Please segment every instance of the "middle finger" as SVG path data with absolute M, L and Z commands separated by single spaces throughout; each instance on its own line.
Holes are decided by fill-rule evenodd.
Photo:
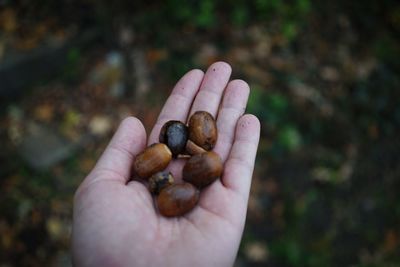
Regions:
M 232 71 L 230 65 L 224 62 L 216 62 L 210 66 L 207 70 L 200 88 L 193 103 L 190 113 L 190 115 L 197 111 L 206 111 L 213 115 L 215 119 L 217 113 L 220 102 L 225 88 L 229 80 Z

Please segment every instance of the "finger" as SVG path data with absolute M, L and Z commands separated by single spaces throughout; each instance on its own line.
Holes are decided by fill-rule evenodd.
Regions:
M 208 213 L 239 225 L 243 224 L 246 212 L 247 202 L 242 200 L 247 200 L 249 193 L 254 164 L 259 138 L 260 124 L 257 118 L 252 115 L 244 115 L 238 120 L 235 131 L 235 136 L 233 145 L 224 167 L 223 176 L 201 192 L 201 196 L 199 202 L 200 209 L 192 215 L 199 221 L 204 213 Z
M 242 80 L 232 80 L 228 85 L 225 91 L 223 99 L 222 104 L 218 113 L 217 121 L 218 137 L 216 145 L 214 151 L 218 153 L 224 162 L 227 158 L 231 149 L 234 138 L 235 129 L 238 119 L 242 116 L 244 112 L 246 107 L 249 94 L 249 87 L 247 83 Z
M 232 71 L 230 65 L 224 62 L 216 62 L 211 65 L 206 72 L 202 83 L 195 99 L 191 110 L 190 115 L 199 110 L 207 111 L 215 117 L 218 110 L 222 95 L 226 86 L 228 82 Z
M 110 180 L 111 179 L 125 184 L 130 178 L 132 161 L 134 160 L 134 157 L 144 149 L 146 144 L 146 133 L 143 125 L 136 117 L 128 117 L 123 120 L 120 125 L 106 149 L 103 153 L 90 175 L 85 180 L 85 182 L 91 182 L 95 179 L 102 179 L 105 177 Z
M 236 127 L 235 139 L 230 153 L 225 165 L 222 181 L 224 186 L 238 193 L 247 199 L 249 193 L 251 181 L 260 134 L 260 121 L 253 115 L 245 115 L 240 118 Z
M 177 120 L 185 122 L 194 98 L 200 87 L 204 74 L 201 70 L 191 70 L 181 78 L 175 86 L 171 94 L 167 100 L 158 118 L 156 123 L 151 132 L 148 142 L 149 145 L 153 143 L 158 142 L 159 134 L 161 128 L 166 121 L 173 120 Z

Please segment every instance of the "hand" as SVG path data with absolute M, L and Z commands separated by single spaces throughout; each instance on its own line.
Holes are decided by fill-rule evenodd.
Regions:
M 78 266 L 232 266 L 238 250 L 245 222 L 250 185 L 259 138 L 260 126 L 258 119 L 252 115 L 243 115 L 247 102 L 249 91 L 247 83 L 241 80 L 229 81 L 232 67 L 222 62 L 217 62 L 210 66 L 205 74 L 199 70 L 193 70 L 184 75 L 176 85 L 164 106 L 154 127 L 147 141 L 144 127 L 138 119 L 130 117 L 123 121 L 106 149 L 94 168 L 82 183 L 75 194 L 74 205 L 72 240 L 72 249 L 73 263 Z M 216 117 L 219 137 L 214 149 L 221 157 L 225 165 L 223 176 L 201 192 L 199 203 L 192 211 L 181 217 L 167 218 L 160 215 L 154 207 L 152 197 L 145 186 L 138 181 L 130 180 L 132 161 L 146 146 L 158 141 L 159 132 L 163 124 L 169 120 L 185 121 L 197 110 L 206 110 Z M 181 180 L 181 172 L 184 162 L 182 158 L 171 163 L 168 168 L 177 180 Z

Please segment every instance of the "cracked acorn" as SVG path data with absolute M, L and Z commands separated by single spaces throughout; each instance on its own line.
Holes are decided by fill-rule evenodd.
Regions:
M 153 144 L 147 148 L 135 158 L 134 165 L 134 169 L 138 176 L 148 180 L 148 188 L 151 193 L 157 196 L 157 204 L 160 214 L 167 217 L 181 216 L 190 211 L 195 207 L 199 199 L 200 190 L 209 185 L 219 178 L 222 174 L 223 170 L 223 164 L 219 155 L 211 150 L 214 148 L 218 137 L 216 123 L 212 115 L 205 111 L 197 111 L 190 118 L 187 126 L 182 122 L 174 120 L 169 121 L 164 124 L 160 131 L 159 138 L 159 143 Z M 183 182 L 179 183 L 174 183 L 174 178 L 170 172 L 164 171 L 172 159 L 181 155 L 191 156 L 186 162 L 183 168 L 182 173 Z
M 149 178 L 148 188 L 150 192 L 156 195 L 158 195 L 160 192 L 162 190 L 168 186 L 173 184 L 174 183 L 174 179 L 171 173 L 170 172 L 162 171 L 163 172 L 159 172 L 153 175 Z

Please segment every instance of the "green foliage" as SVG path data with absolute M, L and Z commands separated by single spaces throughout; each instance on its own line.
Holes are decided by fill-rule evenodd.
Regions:
M 215 6 L 218 1 L 212 0 L 208 0 L 196 2 L 171 0 L 165 2 L 165 6 L 161 6 L 159 12 L 161 13 L 160 16 L 170 19 L 173 24 L 181 25 L 181 24 L 194 26 L 200 28 L 211 28 L 215 25 L 216 21 L 216 13 Z
M 75 80 L 79 75 L 80 73 L 79 64 L 81 57 L 81 53 L 80 49 L 76 48 L 71 48 L 68 52 L 66 57 L 67 61 L 64 68 L 63 73 L 63 79 L 67 81 Z
M 197 26 L 205 28 L 209 28 L 213 26 L 215 23 L 215 2 L 212 0 L 204 0 L 199 2 L 200 7 L 199 5 L 198 11 L 195 17 L 195 22 Z
M 300 242 L 294 231 L 292 235 L 287 235 L 279 240 L 270 244 L 271 254 L 278 258 L 281 262 L 287 266 L 298 267 L 306 266 L 313 267 L 317 267 L 324 266 L 326 267 L 331 266 L 331 261 L 330 256 L 328 251 L 325 251 L 318 253 L 307 251 L 306 247 Z
M 395 67 L 400 68 L 400 49 L 398 39 L 397 39 L 393 36 L 387 34 L 382 36 L 374 42 L 374 47 L 375 53 L 378 57 L 379 59 L 392 65 Z
M 188 53 L 181 51 L 173 51 L 171 56 L 160 64 L 161 69 L 166 69 L 164 70 L 168 71 L 170 78 L 176 80 L 178 79 L 187 72 L 188 69 L 191 69 L 196 67 L 193 62 L 193 60 L 192 56 Z
M 269 130 L 267 131 L 274 135 L 273 136 L 274 143 L 271 149 L 278 151 L 283 149 L 285 151 L 294 151 L 298 149 L 303 142 L 301 133 L 293 123 L 291 119 L 290 112 L 291 112 L 289 102 L 285 95 L 278 93 L 266 92 L 257 86 L 252 86 L 252 88 L 248 103 L 248 111 L 256 115 L 263 122 L 266 124 Z
M 282 33 L 285 38 L 290 41 L 292 41 L 296 36 L 298 32 L 298 29 L 296 24 L 290 21 L 286 21 L 288 22 L 283 23 L 282 28 Z
M 288 196 L 285 200 L 285 221 L 288 223 L 285 226 L 284 234 L 278 239 L 273 240 L 269 246 L 271 254 L 274 258 L 278 259 L 281 264 L 294 267 L 303 266 L 317 267 L 322 266 L 332 266 L 332 256 L 328 241 L 330 237 L 330 232 L 324 233 L 318 237 L 310 238 L 313 234 L 304 228 L 308 225 L 308 217 L 315 212 L 315 211 L 312 205 L 321 201 L 321 195 L 316 189 L 311 189 L 300 197 L 292 198 Z M 311 238 L 314 242 L 309 242 Z M 292 187 L 293 183 L 288 186 Z
M 280 145 L 282 145 L 286 150 L 293 151 L 297 149 L 301 146 L 302 140 L 302 138 L 298 130 L 292 125 L 286 125 L 279 130 L 278 134 L 278 138 Z
M 251 91 L 248 103 L 248 111 L 254 114 L 258 117 L 263 121 L 266 121 L 270 127 L 278 126 L 282 120 L 284 120 L 287 114 L 288 108 L 288 100 L 284 95 L 276 93 L 268 93 L 264 91 L 256 85 L 253 85 Z
M 265 118 L 263 101 L 264 95 L 264 93 L 261 88 L 257 85 L 252 85 L 248 101 L 248 105 L 247 106 L 248 112 L 253 114 L 260 118 L 262 120 L 266 119 Z
M 281 114 L 287 110 L 288 106 L 288 101 L 286 97 L 280 94 L 269 94 L 267 98 L 267 103 L 270 108 L 275 112 Z
M 255 0 L 255 8 L 257 17 L 265 23 L 269 23 L 271 19 L 275 18 L 280 21 L 279 30 L 283 35 L 289 42 L 293 40 L 297 36 L 300 27 L 302 27 L 305 23 L 307 14 L 309 14 L 311 10 L 312 6 L 310 0 L 296 0 L 292 1 L 276 0 Z
M 258 15 L 262 17 L 263 18 L 269 18 L 274 12 L 278 12 L 283 10 L 283 1 L 281 0 L 256 0 L 255 3 L 256 10 L 258 11 Z
M 188 26 L 194 28 L 212 30 L 220 30 L 219 26 L 222 24 L 232 25 L 236 27 L 245 27 L 254 23 L 258 23 L 267 26 L 273 21 L 278 22 L 278 30 L 290 41 L 296 37 L 300 29 L 305 23 L 307 14 L 309 14 L 312 8 L 310 0 L 294 0 L 290 1 L 278 0 L 262 0 L 248 1 L 238 0 L 222 1 L 216 0 L 194 1 L 188 1 L 167 0 L 167 1 L 158 3 L 157 8 L 146 8 L 135 16 L 136 23 L 143 26 L 136 28 L 140 31 L 146 31 L 151 32 L 154 30 L 158 32 L 162 29 L 169 29 Z M 154 23 L 154 21 L 160 20 L 163 17 L 162 23 Z
M 248 24 L 249 18 L 249 12 L 245 5 L 238 5 L 233 7 L 232 12 L 230 16 L 232 21 L 234 25 L 239 26 L 245 26 L 247 22 Z
M 300 266 L 302 265 L 301 261 L 302 255 L 301 246 L 294 240 L 289 240 L 284 244 L 282 246 L 282 250 L 281 252 L 286 259 L 289 264 L 293 266 Z
M 169 0 L 167 2 L 166 0 L 167 11 L 176 18 L 177 21 L 186 21 L 186 20 L 190 19 L 194 12 L 192 8 L 188 2 L 187 1 Z

